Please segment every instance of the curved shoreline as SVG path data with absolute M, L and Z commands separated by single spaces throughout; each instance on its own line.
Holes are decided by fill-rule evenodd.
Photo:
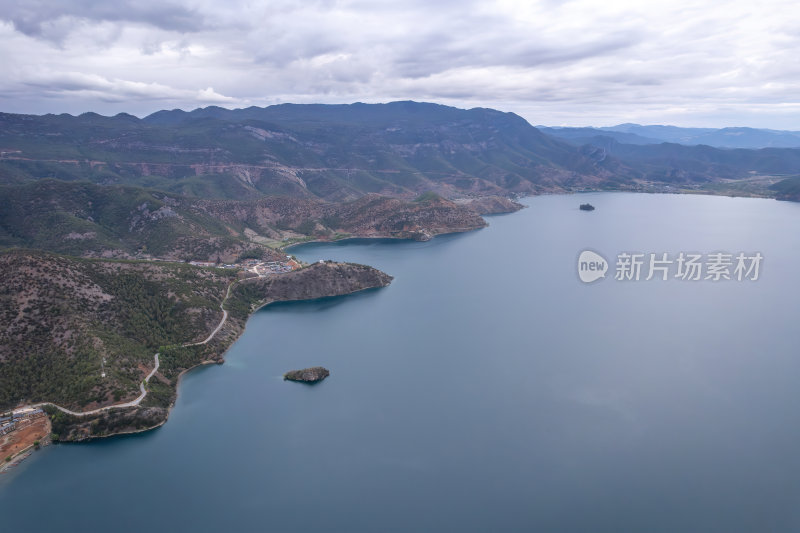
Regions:
M 343 243 L 360 240 L 369 241 L 378 241 L 382 240 L 393 241 L 426 242 L 431 240 L 439 236 L 459 234 L 480 230 L 487 226 L 472 228 L 457 228 L 444 232 L 430 234 L 430 238 L 426 239 L 417 239 L 405 236 L 381 235 L 370 235 L 366 236 L 360 235 L 352 235 L 348 237 L 333 240 L 331 239 L 312 239 L 300 242 L 296 242 L 279 247 L 278 250 L 285 252 L 292 248 L 310 244 L 330 244 Z

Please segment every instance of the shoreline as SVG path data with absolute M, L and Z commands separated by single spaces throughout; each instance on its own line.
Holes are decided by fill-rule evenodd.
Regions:
M 451 235 L 476 231 L 483 229 L 488 226 L 488 222 L 485 226 L 473 228 L 458 228 L 451 231 L 430 234 L 430 237 L 426 239 L 416 239 L 412 237 L 407 237 L 387 235 L 371 235 L 365 236 L 353 235 L 339 239 L 312 239 L 300 242 L 291 243 L 277 248 L 277 250 L 286 252 L 291 248 L 309 244 L 329 244 L 342 243 L 357 240 L 363 240 L 367 241 L 374 240 L 426 242 L 434 239 L 439 236 Z M 507 213 L 496 213 L 499 214 L 512 214 L 517 211 L 512 211 Z M 488 216 L 494 216 L 494 214 L 489 215 L 480 215 L 481 217 Z
M 0 467 L 0 474 L 5 474 L 9 470 L 16 467 L 20 464 L 26 459 L 32 455 L 34 446 L 32 445 L 15 454 L 10 461 L 3 460 L 3 464 Z
M 48 444 L 68 445 L 77 444 L 81 444 L 97 440 L 135 435 L 155 430 L 163 426 L 167 423 L 172 410 L 175 406 L 179 392 L 180 383 L 184 375 L 191 371 L 203 366 L 220 365 L 224 363 L 224 355 L 234 344 L 241 334 L 236 337 L 228 348 L 221 355 L 222 359 L 218 361 L 212 360 L 206 360 L 181 371 L 177 377 L 175 386 L 176 394 L 175 401 L 166 407 L 167 413 L 164 419 L 154 425 L 138 429 L 127 430 L 101 435 L 94 435 L 83 439 L 71 441 L 59 441 L 53 442 L 48 439 Z
M 16 467 L 35 452 L 40 450 L 45 447 L 53 444 L 50 434 L 48 434 L 39 441 L 39 445 L 32 443 L 10 456 L 11 457 L 10 461 L 6 461 L 5 458 L 0 458 L 1 463 L 0 466 L 0 474 L 4 474 L 9 470 Z M 48 426 L 50 422 L 48 418 Z

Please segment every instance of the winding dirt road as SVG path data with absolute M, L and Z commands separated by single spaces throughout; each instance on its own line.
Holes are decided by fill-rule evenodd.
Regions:
M 88 411 L 78 412 L 67 409 L 51 402 L 43 402 L 17 408 L 20 409 L 30 407 L 37 408 L 48 405 L 52 406 L 61 411 L 67 414 L 80 417 L 92 415 L 113 409 L 128 408 L 138 406 L 147 394 L 146 385 L 159 368 L 159 353 L 154 353 L 154 367 L 139 385 L 141 394 L 135 399 L 128 402 L 111 405 Z M 231 288 L 237 282 L 235 281 L 228 285 L 225 297 L 220 304 L 220 308 L 223 312 L 223 316 L 220 322 L 217 326 L 205 340 L 199 342 L 183 344 L 184 347 L 200 345 L 204 345 L 211 341 L 224 325 L 228 317 L 228 312 L 223 308 L 230 295 Z
M 72 411 L 50 402 L 46 402 L 35 404 L 29 407 L 41 407 L 46 405 L 50 405 L 65 413 L 75 416 L 86 416 L 99 413 L 111 409 L 133 407 L 138 406 L 143 399 L 145 398 L 147 393 L 145 385 L 158 369 L 159 367 L 159 353 L 155 353 L 154 358 L 155 362 L 153 370 L 148 374 L 140 384 L 141 395 L 134 400 L 127 402 L 104 407 L 88 411 L 80 412 Z

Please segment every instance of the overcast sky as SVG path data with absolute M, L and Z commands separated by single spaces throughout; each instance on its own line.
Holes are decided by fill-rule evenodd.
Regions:
M 800 130 L 800 7 L 794 0 L 728 1 L 531 1 L 407 0 L 299 1 L 211 0 L 1 0 L 0 5 L 0 111 L 31 113 L 129 112 L 140 117 L 160 109 L 187 109 L 215 105 L 233 108 L 287 102 L 320 103 L 380 102 L 411 99 L 467 107 L 491 107 L 520 114 L 533 124 L 602 126 L 630 122 L 722 127 L 734 125 Z

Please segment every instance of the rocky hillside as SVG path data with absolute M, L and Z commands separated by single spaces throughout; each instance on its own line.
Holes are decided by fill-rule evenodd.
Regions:
M 708 146 L 685 146 L 680 144 L 670 143 L 639 145 L 622 143 L 607 137 L 596 137 L 580 149 L 585 151 L 594 150 L 598 157 L 602 154 L 625 162 L 629 167 L 637 169 L 639 178 L 661 183 L 673 184 L 696 183 L 700 184 L 717 182 L 723 179 L 742 179 L 754 175 L 794 175 L 800 166 L 800 148 L 726 149 Z
M 410 200 L 430 190 L 447 199 L 521 195 L 574 190 L 660 190 L 663 185 L 701 186 L 727 179 L 744 179 L 751 175 L 794 175 L 800 156 L 799 148 L 727 149 L 658 142 L 631 131 L 548 129 L 549 136 L 514 114 L 479 108 L 467 110 L 427 103 L 397 102 L 386 104 L 318 105 L 284 105 L 233 110 L 211 107 L 191 111 L 161 111 L 143 119 L 124 114 L 106 118 L 97 114 L 32 116 L 0 113 L 0 183 L 19 184 L 48 177 L 69 181 L 85 180 L 104 185 L 127 184 L 201 198 L 249 200 L 273 195 L 338 202 L 353 200 L 370 193 Z M 726 138 L 743 139 L 744 130 L 718 132 Z M 670 127 L 656 127 L 662 135 Z
M 788 201 L 800 202 L 800 176 L 794 176 L 780 181 L 772 185 L 770 189 L 776 193 L 776 199 Z
M 283 256 L 271 248 L 284 244 L 284 239 L 311 237 L 319 239 L 331 239 L 346 236 L 411 238 L 425 239 L 437 234 L 464 231 L 483 227 L 487 223 L 468 204 L 454 203 L 430 193 L 411 201 L 370 194 L 349 202 L 333 203 L 313 198 L 267 197 L 249 201 L 202 200 L 158 191 L 126 186 L 102 186 L 83 182 L 73 183 L 49 179 L 18 186 L 0 186 L 0 247 L 20 247 L 41 249 L 75 256 L 138 259 L 156 258 L 177 261 L 194 260 L 232 262 L 245 257 L 278 258 Z M 516 206 L 510 200 L 498 199 L 492 202 L 513 211 Z
M 495 196 L 487 196 L 477 198 L 461 200 L 458 203 L 481 215 L 485 215 L 511 213 L 519 210 L 525 207 L 525 206 L 515 201 L 505 197 Z
M 352 200 L 369 193 L 412 199 L 429 190 L 446 198 L 536 193 L 583 185 L 600 186 L 610 180 L 614 188 L 636 176 L 626 166 L 611 158 L 584 151 L 538 131 L 519 116 L 488 109 L 463 110 L 440 105 L 411 102 L 396 102 L 388 104 L 357 104 L 342 106 L 286 105 L 231 111 L 213 107 L 188 113 L 180 111 L 161 112 L 141 120 L 126 114 L 108 118 L 89 113 L 76 117 L 65 115 L 40 116 L 0 114 L 0 180 L 6 183 L 20 183 L 44 177 L 109 184 L 132 184 L 200 197 L 247 199 L 263 195 L 278 195 L 339 201 Z
M 47 179 L 19 186 L 0 186 L 0 247 L 26 247 L 79 256 L 126 258 L 145 258 L 154 257 L 176 261 L 195 260 L 232 262 L 243 255 L 269 257 L 275 253 L 233 231 L 207 212 L 196 207 L 196 200 L 162 192 L 123 186 L 102 186 L 86 183 L 73 183 Z
M 247 303 L 253 310 L 267 304 L 280 301 L 293 301 L 314 299 L 348 294 L 366 289 L 389 286 L 393 278 L 389 275 L 369 266 L 349 263 L 340 263 L 327 261 L 315 263 L 305 268 L 284 275 L 243 281 L 235 286 L 234 294 L 239 301 Z
M 426 240 L 438 234 L 468 231 L 486 226 L 486 222 L 473 211 L 440 197 L 433 192 L 421 196 L 411 202 L 368 195 L 352 202 L 336 205 L 326 216 L 328 220 L 339 221 L 339 229 L 360 237 L 378 237 L 411 238 L 418 240 Z
M 246 235 L 248 231 L 279 239 L 288 231 L 317 238 L 334 238 L 338 236 L 381 237 L 426 239 L 438 234 L 466 231 L 483 227 L 487 224 L 473 209 L 444 199 L 433 193 L 427 193 L 412 201 L 369 194 L 355 200 L 337 203 L 324 202 L 320 200 L 279 197 L 268 197 L 249 202 L 201 200 L 196 206 Z
M 204 338 L 221 319 L 220 304 L 229 283 L 236 278 L 233 272 L 216 269 L 202 269 L 178 264 L 80 259 L 40 252 L 11 251 L 0 254 L 0 268 L 4 272 L 0 292 L 0 398 L 0 408 L 8 408 L 18 404 L 51 401 L 69 408 L 84 410 L 135 398 L 139 394 L 138 384 L 153 365 L 153 355 L 162 345 L 183 343 Z

